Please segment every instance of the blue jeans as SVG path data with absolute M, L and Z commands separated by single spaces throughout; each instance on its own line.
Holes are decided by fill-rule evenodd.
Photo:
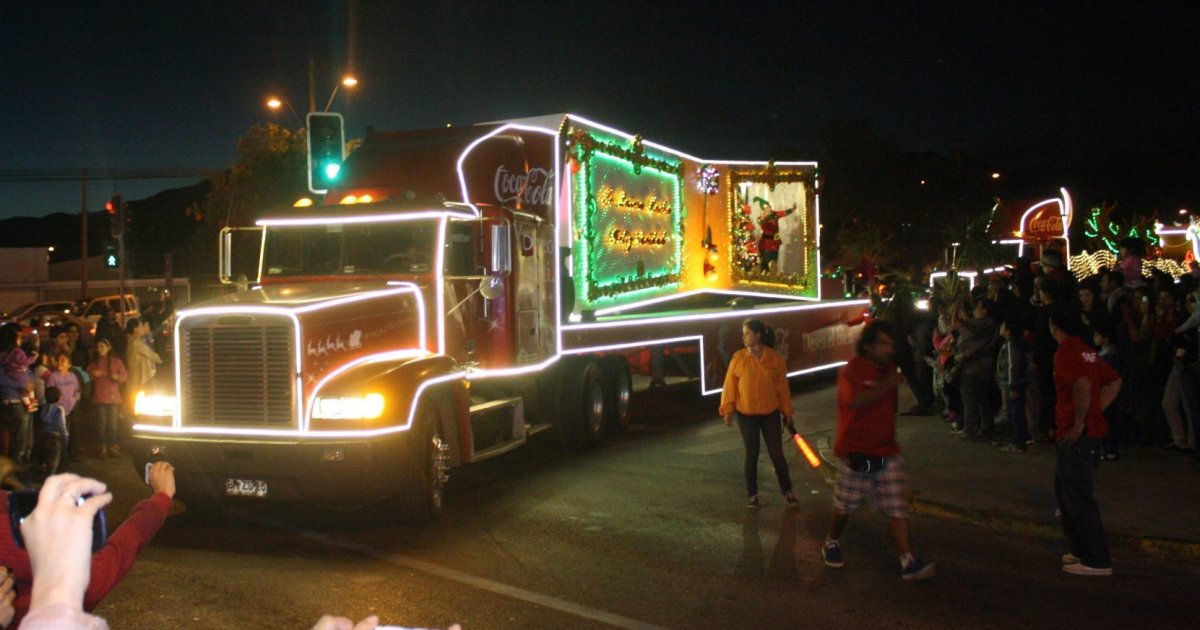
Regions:
M 1094 473 L 1101 451 L 1101 440 L 1084 436 L 1073 443 L 1058 441 L 1054 486 L 1057 503 L 1061 511 L 1061 520 L 1064 532 L 1069 544 L 1069 552 L 1080 559 L 1085 566 L 1100 568 L 1111 567 L 1111 559 L 1098 505 L 1094 495 Z
M 746 487 L 748 496 L 758 495 L 758 462 L 760 450 L 760 433 L 766 442 L 768 453 L 773 463 L 781 491 L 784 495 L 792 490 L 788 467 L 782 448 L 782 419 L 778 411 L 767 415 L 752 415 L 736 414 L 737 424 L 741 433 L 745 447 L 744 471 Z

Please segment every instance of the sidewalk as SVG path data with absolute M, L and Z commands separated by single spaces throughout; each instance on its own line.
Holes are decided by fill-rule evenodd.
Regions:
M 1062 539 L 1053 493 L 1055 445 L 1030 445 L 1027 454 L 1005 454 L 989 443 L 960 440 L 939 416 L 897 416 L 897 435 L 906 459 L 916 513 L 982 525 L 1022 535 Z M 1122 448 L 1120 460 L 1100 463 L 1096 473 L 1095 490 L 1111 545 L 1116 549 L 1134 549 L 1152 555 L 1200 562 L 1200 460 L 1183 454 L 1150 447 Z M 832 421 L 814 422 L 801 429 L 826 457 L 832 457 Z M 910 402 L 901 395 L 901 409 Z

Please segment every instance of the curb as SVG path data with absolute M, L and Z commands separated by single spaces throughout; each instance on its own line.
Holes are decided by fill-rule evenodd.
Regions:
M 1059 527 L 994 512 L 970 510 L 940 503 L 914 499 L 911 504 L 914 512 L 936 518 L 985 527 L 998 531 L 1046 540 L 1063 541 L 1064 537 Z M 1106 532 L 1111 546 L 1133 550 L 1148 556 L 1191 562 L 1200 562 L 1200 542 L 1175 540 L 1124 533 Z

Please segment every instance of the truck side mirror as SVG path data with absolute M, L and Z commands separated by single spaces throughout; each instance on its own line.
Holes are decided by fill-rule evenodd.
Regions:
M 494 274 L 506 275 L 511 271 L 512 265 L 510 224 L 507 222 L 490 225 L 491 248 L 490 272 Z
M 235 284 L 239 275 L 249 278 L 259 278 L 258 261 L 265 229 L 261 227 L 240 227 L 236 228 L 226 227 L 221 230 L 219 238 L 218 273 L 220 282 L 226 285 Z M 234 254 L 234 241 L 236 235 L 238 240 L 237 255 Z

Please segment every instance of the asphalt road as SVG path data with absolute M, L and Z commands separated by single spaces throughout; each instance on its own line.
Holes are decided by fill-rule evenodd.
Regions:
M 637 422 L 628 434 L 586 454 L 561 453 L 549 440 L 453 473 L 443 520 L 432 528 L 393 526 L 381 510 L 332 515 L 313 509 L 240 512 L 201 520 L 172 517 L 126 579 L 97 610 L 115 628 L 307 628 L 325 611 L 358 618 L 377 613 L 386 624 L 441 629 L 456 621 L 466 628 L 783 628 L 875 626 L 920 628 L 1111 627 L 1191 628 L 1200 616 L 1200 566 L 1127 555 L 1117 558 L 1118 573 L 1112 578 L 1080 578 L 1060 572 L 1057 545 L 921 516 L 912 518 L 913 539 L 919 554 L 938 564 L 938 577 L 923 583 L 902 582 L 884 518 L 866 509 L 855 517 L 843 537 L 847 568 L 828 570 L 817 555 L 828 517 L 831 486 L 789 449 L 800 509 L 785 507 L 764 454 L 759 473 L 765 508 L 748 512 L 740 478 L 742 447 L 736 430 L 719 423 L 713 398 L 700 398 L 690 385 L 636 394 Z M 148 492 L 126 460 L 91 461 L 83 469 L 108 481 L 118 496 L 109 517 L 118 517 Z M 800 420 L 811 427 L 832 418 L 832 388 L 818 380 L 795 390 Z

